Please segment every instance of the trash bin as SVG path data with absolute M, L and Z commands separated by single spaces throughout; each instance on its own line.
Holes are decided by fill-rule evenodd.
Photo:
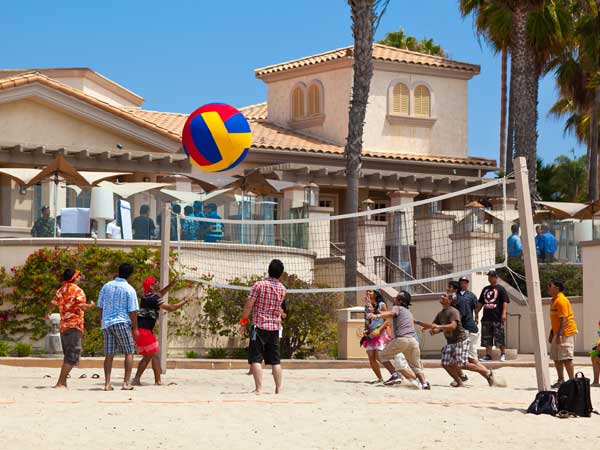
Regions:
M 360 339 L 362 338 L 364 329 L 364 307 L 358 306 L 354 307 L 344 308 L 337 311 L 338 323 L 338 359 L 362 359 L 366 358 L 366 352 L 360 345 Z

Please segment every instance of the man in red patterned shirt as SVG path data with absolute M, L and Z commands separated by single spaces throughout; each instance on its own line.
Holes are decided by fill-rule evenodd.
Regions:
M 47 319 L 52 312 L 54 308 L 58 306 L 61 320 L 60 330 L 64 359 L 59 378 L 54 388 L 67 388 L 67 378 L 73 367 L 79 364 L 81 350 L 82 348 L 82 336 L 84 328 L 84 312 L 88 309 L 94 306 L 94 302 L 86 303 L 86 296 L 84 292 L 78 285 L 80 278 L 80 272 L 72 268 L 64 270 L 62 286 L 56 293 L 52 301 L 48 306 Z
M 279 332 L 281 325 L 281 316 L 282 306 L 286 293 L 286 289 L 279 280 L 284 271 L 284 264 L 279 260 L 275 259 L 270 262 L 268 269 L 268 278 L 254 283 L 245 306 L 240 322 L 242 334 L 245 334 L 250 312 L 252 312 L 252 324 L 250 340 L 248 361 L 255 383 L 255 393 L 260 394 L 262 390 L 262 365 L 263 358 L 266 365 L 271 365 L 276 388 L 275 393 L 280 393 L 282 378 L 282 371 L 280 363 Z

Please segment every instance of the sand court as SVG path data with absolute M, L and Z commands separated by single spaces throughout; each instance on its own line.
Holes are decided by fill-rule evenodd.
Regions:
M 3 449 L 63 449 L 70 445 L 87 449 L 241 449 L 258 448 L 313 449 L 390 448 L 431 449 L 440 447 L 473 449 L 542 447 L 587 449 L 596 448 L 600 438 L 600 416 L 584 419 L 561 419 L 523 414 L 536 393 L 535 370 L 530 368 L 503 368 L 496 372 L 509 383 L 507 388 L 490 388 L 484 379 L 474 373 L 463 389 L 449 387 L 450 378 L 440 369 L 427 369 L 426 374 L 432 385 L 432 391 L 420 391 L 401 385 L 392 387 L 374 386 L 364 383 L 373 377 L 369 369 L 289 370 L 284 372 L 284 392 L 276 397 L 270 371 L 265 371 L 263 396 L 250 394 L 254 382 L 243 370 L 170 370 L 164 380 L 165 386 L 146 385 L 131 391 L 119 391 L 122 369 L 113 372 L 115 392 L 103 392 L 103 379 L 90 378 L 93 373 L 103 374 L 97 369 L 74 369 L 68 391 L 51 388 L 58 374 L 56 370 L 44 368 L 23 368 L 0 366 L 0 431 L 3 437 Z M 595 408 L 600 410 L 600 389 L 592 387 L 592 400 Z M 587 367 L 583 371 L 589 378 L 592 369 Z

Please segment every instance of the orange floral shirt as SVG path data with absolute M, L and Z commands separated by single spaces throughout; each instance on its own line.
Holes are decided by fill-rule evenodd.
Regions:
M 69 283 L 64 283 L 62 287 L 57 291 L 52 302 L 52 304 L 58 307 L 59 309 L 61 320 L 60 333 L 64 332 L 71 328 L 79 329 L 83 334 L 84 326 L 84 312 L 79 305 L 86 303 L 86 296 L 83 290 L 75 284 Z

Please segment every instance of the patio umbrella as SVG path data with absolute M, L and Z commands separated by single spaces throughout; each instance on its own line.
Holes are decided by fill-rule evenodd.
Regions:
M 161 189 L 159 195 L 166 201 L 171 202 L 175 201 L 179 201 L 192 204 L 196 201 L 200 201 L 203 202 L 232 190 L 231 188 L 227 188 L 223 189 L 218 189 L 213 191 L 209 193 L 201 193 L 185 191 L 180 191 L 168 189 Z
M 206 173 L 202 172 L 197 174 L 187 174 L 181 173 L 177 175 L 186 177 L 195 182 L 206 192 L 210 192 L 219 189 L 223 188 L 236 180 L 236 178 L 228 176 L 211 173 Z
M 556 217 L 560 219 L 576 218 L 577 215 L 587 208 L 587 205 L 582 203 L 562 202 L 553 202 L 539 201 L 538 204 L 543 206 L 547 209 Z

